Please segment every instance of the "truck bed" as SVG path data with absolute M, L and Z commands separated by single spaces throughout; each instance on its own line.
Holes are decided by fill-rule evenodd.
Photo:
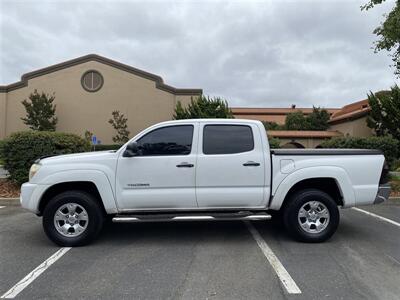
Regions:
M 380 150 L 370 149 L 271 149 L 271 154 L 276 155 L 303 155 L 301 156 L 310 155 L 381 155 L 384 153 Z

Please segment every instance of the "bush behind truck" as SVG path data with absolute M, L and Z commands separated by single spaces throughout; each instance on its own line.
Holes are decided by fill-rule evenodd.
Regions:
M 4 161 L 4 168 L 9 172 L 11 180 L 19 184 L 27 181 L 28 177 L 29 169 L 33 162 L 39 158 L 45 156 L 50 156 L 54 155 L 76 153 L 90 151 L 90 143 L 77 135 L 68 133 L 53 132 L 45 131 L 25 131 L 23 132 L 17 132 L 12 134 L 2 142 L 2 146 L 0 149 L 0 156 Z

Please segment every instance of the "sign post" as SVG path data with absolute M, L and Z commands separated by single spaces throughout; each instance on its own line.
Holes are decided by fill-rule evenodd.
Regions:
M 94 135 L 92 135 L 92 143 L 94 147 L 94 150 L 95 152 L 95 148 L 97 143 L 97 137 Z

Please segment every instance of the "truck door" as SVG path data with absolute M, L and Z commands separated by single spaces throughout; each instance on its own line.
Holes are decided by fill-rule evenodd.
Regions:
M 145 134 L 136 141 L 140 152 L 138 156 L 130 157 L 124 157 L 121 155 L 118 161 L 116 180 L 116 190 L 118 205 L 121 210 L 160 209 L 181 208 L 197 208 L 195 193 L 195 167 L 197 144 L 197 125 L 189 124 L 178 124 L 156 128 Z
M 245 124 L 241 123 L 235 124 L 200 123 L 198 154 L 196 170 L 196 195 L 199 208 L 238 207 L 258 207 L 265 204 L 264 199 L 265 160 L 264 159 L 265 151 L 263 148 L 260 132 L 256 124 Z

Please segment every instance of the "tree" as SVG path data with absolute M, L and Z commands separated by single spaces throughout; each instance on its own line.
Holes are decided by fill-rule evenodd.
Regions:
M 367 121 L 368 126 L 373 129 L 374 129 L 377 135 L 380 136 L 390 135 L 394 138 L 400 141 L 400 88 L 396 85 L 392 87 L 390 91 L 381 91 L 374 94 L 371 91 L 368 97 L 368 101 L 371 108 Z
M 288 130 L 307 130 L 308 128 L 307 120 L 305 116 L 304 118 L 303 112 L 299 111 L 295 111 L 297 112 L 294 112 L 287 114 L 285 121 L 285 129 Z
M 315 107 L 313 107 L 313 109 L 312 113 L 307 116 L 308 128 L 310 130 L 326 130 L 330 127 L 329 126 L 328 122 L 330 118 L 330 116 L 327 110 Z
M 174 119 L 178 120 L 179 119 L 208 118 L 233 118 L 233 114 L 227 103 L 225 99 L 219 97 L 215 97 L 211 98 L 207 96 L 201 95 L 195 99 L 191 98 L 190 104 L 185 108 L 184 108 L 179 100 L 175 108 Z
M 127 123 L 128 119 L 123 116 L 125 115 L 119 112 L 121 111 L 113 111 L 112 114 L 113 118 L 108 121 L 117 132 L 117 134 L 112 138 L 113 142 L 117 143 L 118 144 L 122 144 L 126 143 L 129 139 L 129 137 L 130 131 L 126 128 L 128 128 Z
M 286 116 L 284 129 L 288 130 L 326 130 L 330 127 L 328 123 L 330 116 L 327 110 L 318 107 L 313 107 L 313 111 L 308 116 L 304 116 L 303 112 L 299 111 L 294 112 L 290 113 Z
M 55 115 L 56 107 L 57 106 L 52 104 L 55 99 L 55 95 L 49 95 L 42 92 L 40 95 L 35 89 L 34 92 L 29 95 L 29 100 L 25 99 L 22 102 L 26 110 L 26 117 L 20 119 L 30 128 L 37 131 L 55 131 L 58 119 Z
M 93 133 L 91 131 L 87 130 L 84 132 L 84 139 L 90 143 L 92 142 Z
M 373 33 L 379 38 L 374 44 L 375 53 L 383 50 L 390 52 L 394 65 L 395 70 L 394 72 L 396 76 L 400 78 L 400 0 L 396 0 L 395 5 L 389 14 L 385 14 L 385 20 L 378 27 L 374 29 Z M 380 4 L 386 0 L 370 0 L 368 3 L 361 7 L 362 10 L 367 10 L 372 8 L 376 5 Z
M 272 121 L 273 122 L 268 121 L 264 121 L 262 122 L 264 126 L 267 131 L 270 130 L 285 130 L 285 126 Z

